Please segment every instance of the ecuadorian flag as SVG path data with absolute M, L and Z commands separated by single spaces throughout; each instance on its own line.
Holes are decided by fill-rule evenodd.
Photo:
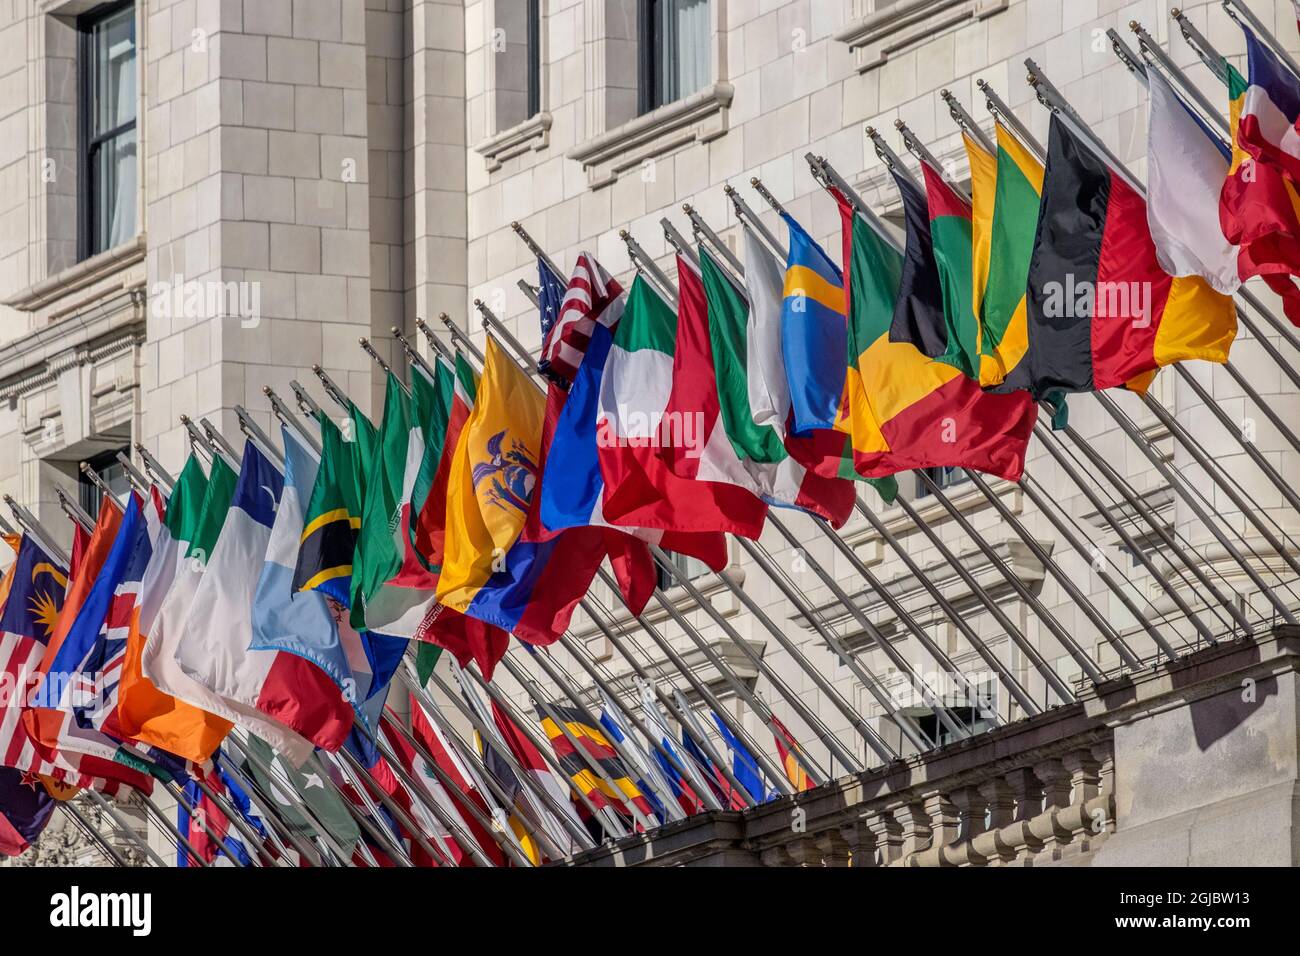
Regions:
M 546 401 L 521 369 L 489 337 L 476 403 L 456 445 L 448 480 L 445 553 L 436 596 L 443 605 L 513 633 L 529 643 L 547 644 L 557 639 L 567 626 L 573 607 L 580 601 L 605 554 L 602 529 L 574 528 L 542 543 L 520 540 L 540 474 L 538 463 Z

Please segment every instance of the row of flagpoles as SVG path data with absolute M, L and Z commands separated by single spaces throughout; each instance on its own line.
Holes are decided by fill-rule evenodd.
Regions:
M 704 809 L 753 806 L 775 793 L 792 793 L 940 743 L 900 706 L 867 659 L 851 650 L 823 609 L 814 608 L 761 540 L 737 536 L 738 545 L 898 728 L 905 745 L 884 738 L 785 629 L 725 572 L 713 572 L 712 585 L 734 596 L 858 738 L 844 740 L 668 555 L 656 549 L 663 570 L 813 735 L 794 735 L 709 638 L 659 589 L 652 598 L 735 699 L 774 734 L 781 761 L 774 760 L 668 635 L 642 613 L 631 617 L 649 649 L 592 593 L 579 604 L 638 679 L 645 700 L 628 705 L 618 692 L 619 680 L 567 632 L 558 642 L 595 691 L 586 691 L 549 648 L 509 648 L 500 663 L 541 712 L 545 736 L 501 688 L 464 666 L 452 669 L 459 687 L 428 674 L 442 700 L 435 701 L 408 658 L 396 674 L 432 736 L 412 733 L 396 718 L 362 734 L 374 748 L 370 761 L 347 747 L 310 756 L 307 766 L 363 839 L 349 848 L 313 801 L 297 769 L 258 751 L 248 734 L 232 733 L 217 775 L 195 772 L 184 787 L 166 779 L 165 787 L 193 822 L 184 833 L 141 794 L 147 815 L 177 843 L 179 856 L 203 866 L 213 853 L 194 846 L 200 836 L 235 865 L 374 865 L 377 851 L 398 865 L 531 863 L 568 858 L 604 837 L 617 838 L 687 814 L 675 791 L 685 781 Z M 1051 489 L 1026 472 L 1015 483 L 1072 549 L 1094 565 L 1110 594 L 1126 607 L 1158 656 L 1172 661 L 1190 647 L 1256 631 L 1270 618 L 1294 623 L 1296 547 L 1290 533 L 1149 393 L 1142 401 L 1259 537 L 1221 518 L 1204 490 L 1168 464 L 1122 407 L 1098 391 L 1104 413 L 1147 459 L 1227 557 L 1220 563 L 1157 515 L 1133 485 L 1074 428 L 1037 422 L 1033 430 L 1048 455 L 1147 572 L 1169 603 L 1162 607 L 1125 585 L 1126 569 L 1088 543 L 1088 535 Z M 904 514 L 1023 656 L 1051 696 L 1039 699 L 952 603 L 860 493 L 852 507 L 888 545 L 1026 715 L 1077 697 L 1030 637 L 903 495 L 896 499 Z M 810 569 L 881 655 L 930 703 L 946 737 L 957 738 L 975 732 L 949 705 L 930 694 L 914 660 L 878 629 L 832 571 L 807 553 L 804 539 L 776 514 L 766 520 L 787 544 L 802 551 Z M 1107 679 L 1098 660 L 1027 586 L 933 478 L 917 472 L 923 486 L 1092 684 Z M 1153 662 L 1057 564 L 985 478 L 972 471 L 972 484 L 1105 640 L 1125 670 Z M 980 689 L 826 520 L 808 515 L 828 542 L 899 619 L 921 653 L 945 673 L 955 675 L 991 724 L 1001 719 Z M 1139 27 L 1140 58 L 1112 34 L 1116 52 L 1137 76 L 1169 79 L 1213 121 L 1218 113 Z M 1295 508 L 1295 491 L 1190 372 L 1175 363 L 1172 369 L 1230 434 L 1267 481 Z M 1239 323 L 1296 386 L 1300 377 L 1255 319 L 1294 350 L 1294 334 L 1245 289 Z M 1029 76 L 1040 100 L 1123 176 L 1122 166 L 1032 62 Z M 870 207 L 826 160 L 810 154 L 809 169 L 821 186 L 839 193 L 884 243 L 903 251 Z M 685 208 L 695 238 L 744 290 L 745 266 L 694 208 Z M 236 451 L 209 423 L 184 420 L 194 449 L 238 472 Z M 485 303 L 475 302 L 487 331 L 542 388 L 536 362 Z M 637 273 L 670 303 L 682 291 L 631 236 L 622 235 Z M 772 254 L 786 260 L 788 251 L 737 191 L 726 187 L 738 221 Z M 992 117 L 1042 162 L 1046 153 L 991 88 L 980 84 Z M 1225 370 L 1296 452 L 1296 435 L 1230 361 Z M 263 456 L 284 471 L 285 453 L 239 408 L 240 427 Z M 320 454 L 320 444 L 278 395 L 266 390 L 285 431 Z M 997 148 L 953 96 L 943 96 L 962 131 L 993 153 Z M 16 518 L 49 554 L 67 561 L 31 514 L 10 501 Z M 125 861 L 71 803 L 60 806 L 118 866 Z M 880 157 L 895 176 L 916 181 L 877 131 L 867 130 Z M 698 759 L 671 745 L 664 711 L 688 733 L 703 755 Z M 664 237 L 689 268 L 701 260 L 667 218 Z M 629 795 L 624 770 L 659 806 L 627 798 L 619 809 L 596 793 Z M 466 333 L 445 319 L 454 346 L 483 364 L 485 356 Z M 92 786 L 85 793 L 130 840 L 135 832 Z M 1255 610 L 1221 565 L 1232 565 L 1269 607 Z M 938 170 L 937 159 L 900 123 L 903 142 L 922 164 Z M 1184 34 L 1209 65 L 1223 59 L 1178 15 Z M 319 367 L 315 372 L 329 399 L 348 412 L 353 403 Z M 168 491 L 175 482 L 143 448 L 137 448 L 155 482 Z M 416 346 L 393 330 L 408 363 L 434 372 Z M 710 709 L 717 731 L 708 730 L 678 682 Z M 320 411 L 305 389 L 293 383 L 297 408 L 312 417 Z M 422 322 L 417 325 L 434 352 L 454 361 L 451 351 Z M 545 267 L 560 271 L 521 226 L 515 229 Z M 1162 569 L 1138 538 L 1158 539 L 1169 566 Z M 614 757 L 601 760 L 584 742 L 591 729 Z M 778 215 L 786 212 L 762 182 L 751 182 L 758 194 Z M 65 498 L 62 506 L 88 533 L 95 523 Z M 560 706 L 532 675 L 534 665 L 568 703 Z M 283 812 L 286 797 L 307 825 L 291 825 Z M 124 459 L 142 496 L 152 483 Z M 390 365 L 363 339 L 362 346 L 386 373 Z M 437 786 L 415 778 L 413 754 Z M 599 571 L 611 595 L 623 593 L 610 573 Z M 380 759 L 393 779 L 387 786 L 376 779 Z M 466 793 L 466 780 L 483 801 L 444 796 Z M 576 804 L 599 828 L 590 830 L 571 808 Z M 162 860 L 141 840 L 141 853 L 157 866 Z M 456 724 L 473 728 L 477 745 L 457 732 Z M 1251 25 L 1280 53 L 1281 47 L 1255 22 Z M 429 745 L 435 739 L 446 749 L 441 760 Z

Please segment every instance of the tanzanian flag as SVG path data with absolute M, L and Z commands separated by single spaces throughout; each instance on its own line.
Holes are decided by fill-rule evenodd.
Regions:
M 986 387 L 999 384 L 1027 351 L 1026 285 L 1033 248 L 1044 175 L 1043 165 L 1007 130 L 996 124 L 997 155 L 990 154 L 972 137 L 963 135 L 972 177 L 972 208 L 973 306 L 979 321 L 979 382 Z
M 354 551 L 362 514 L 363 443 L 346 438 L 342 430 L 323 411 L 318 413 L 322 443 L 321 463 L 304 518 L 304 525 L 293 583 L 295 591 L 320 590 L 346 606 L 351 605 L 351 580 Z M 354 435 L 353 426 L 349 424 L 349 433 Z
M 923 194 L 907 176 L 894 171 L 894 178 L 902 198 L 906 222 L 906 251 L 889 337 L 891 342 L 911 344 L 926 356 L 953 367 L 972 378 L 978 378 L 979 331 L 972 300 L 972 224 L 970 206 L 928 163 L 922 163 L 926 190 Z
M 1016 481 L 1023 469 L 1025 454 L 1036 413 L 1028 395 L 994 395 L 984 392 L 976 382 L 951 365 L 933 361 L 912 343 L 891 341 L 890 330 L 904 270 L 904 257 L 878 234 L 841 194 L 835 194 L 841 208 L 844 260 L 850 265 L 845 275 L 849 312 L 848 351 L 851 358 L 846 380 L 847 404 L 835 427 L 851 436 L 855 468 L 863 475 L 891 474 L 908 469 L 951 466 L 974 469 Z
M 1052 116 L 1039 222 L 1028 275 L 1028 347 L 1024 357 L 997 390 L 1026 389 L 1037 399 L 1058 392 L 1090 391 L 1125 385 L 1143 392 L 1158 368 L 1188 358 L 1224 363 L 1236 331 L 1236 316 L 1232 299 L 1215 291 L 1200 276 L 1170 277 L 1159 265 L 1148 225 L 1146 203 L 1142 196 L 1088 147 L 1058 115 Z

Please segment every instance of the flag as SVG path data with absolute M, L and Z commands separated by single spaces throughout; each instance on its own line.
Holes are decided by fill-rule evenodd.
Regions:
M 1057 114 L 1052 116 L 1039 224 L 1028 279 L 1028 352 L 998 389 L 1027 389 L 1037 398 L 1056 391 L 1098 390 L 1128 384 L 1142 391 L 1160 366 L 1191 358 L 1224 363 L 1236 331 L 1236 313 L 1231 298 L 1216 292 L 1199 276 L 1171 278 L 1160 266 L 1147 222 L 1146 204 L 1137 191 L 1094 154 Z
M 678 446 L 698 452 L 703 451 L 702 415 L 673 406 L 674 364 L 677 347 L 677 320 L 669 304 L 638 276 L 604 362 L 597 417 L 597 453 L 604 484 L 603 517 L 613 524 L 680 532 L 727 531 L 754 539 L 760 534 L 767 506 L 746 489 L 725 481 L 680 479 L 656 459 L 664 448 Z
M 1219 197 L 1229 173 L 1231 154 L 1179 97 L 1158 69 L 1149 71 L 1147 220 L 1160 266 L 1172 276 L 1201 276 L 1216 290 L 1226 295 L 1235 293 L 1242 282 L 1238 271 L 1239 247 L 1224 237 L 1219 216 Z
M 353 715 L 366 716 L 360 704 L 367 699 L 373 676 L 358 633 L 351 628 L 345 606 L 322 590 L 296 591 L 292 585 L 304 520 L 304 507 L 314 485 L 320 462 L 293 429 L 282 427 L 285 467 L 282 491 L 252 603 L 250 651 L 269 651 L 298 656 L 311 664 L 332 682 L 332 688 L 318 687 L 310 713 L 294 714 L 299 703 L 287 698 L 267 710 L 269 716 L 300 729 L 300 733 L 325 750 L 336 751 L 351 729 Z
M 572 708 L 551 704 L 548 711 L 556 714 L 586 753 L 605 772 L 603 777 L 593 772 L 561 728 L 540 705 L 536 708 L 540 721 L 560 765 L 596 808 L 612 807 L 622 813 L 631 815 L 627 805 L 631 801 L 646 817 L 653 817 L 654 809 L 631 778 L 630 772 L 603 732 L 588 722 L 582 713 Z M 606 781 L 605 777 L 612 781 L 614 789 Z
M 584 252 L 577 257 L 573 272 L 566 287 L 541 261 L 538 268 L 543 272 L 541 302 L 542 344 L 540 367 L 568 383 L 572 381 L 585 354 L 596 323 L 613 329 L 621 317 L 625 301 L 621 285 L 588 253 Z M 552 320 L 549 314 L 551 304 L 547 296 L 553 296 L 557 285 L 563 291 L 558 313 Z
M 796 793 L 812 789 L 817 785 L 804 769 L 797 756 L 803 753 L 797 741 L 781 721 L 774 716 L 772 719 L 775 744 L 787 777 Z
M 1221 183 L 1219 221 L 1225 239 L 1239 247 L 1237 271 L 1242 279 L 1259 276 L 1283 299 L 1285 313 L 1292 322 L 1300 325 L 1300 294 L 1291 278 L 1300 273 L 1300 196 L 1297 192 L 1300 168 L 1300 138 L 1295 125 L 1300 116 L 1300 83 L 1269 49 L 1243 24 L 1246 41 L 1249 81 L 1231 65 L 1227 64 L 1232 153 L 1227 177 Z
M 708 785 L 722 808 L 732 810 L 745 810 L 749 805 L 744 795 L 735 788 L 722 770 L 713 762 L 700 744 L 692 730 L 684 724 L 680 727 L 683 750 L 690 758 L 695 767 L 704 774 Z
M 120 733 L 116 720 L 117 693 L 126 646 L 143 579 L 153 549 L 144 508 L 151 506 L 132 494 L 123 515 L 110 552 L 64 640 L 51 659 L 50 671 L 61 676 L 47 703 L 55 709 L 72 712 L 81 727 Z M 100 512 L 114 509 L 106 502 Z M 116 750 L 115 744 L 106 756 Z
M 695 417 L 698 433 L 695 444 L 667 443 L 659 451 L 677 476 L 696 482 L 709 482 L 748 490 L 769 503 L 806 510 L 841 526 L 853 509 L 855 494 L 852 484 L 839 478 L 821 478 L 790 457 L 781 435 L 774 427 L 757 424 L 750 406 L 747 370 L 747 307 L 742 293 L 707 251 L 701 247 L 699 272 L 684 257 L 678 256 L 679 306 L 671 390 L 663 417 L 670 422 Z
M 963 135 L 970 166 L 972 182 L 973 308 L 979 320 L 979 382 L 986 387 L 1000 383 L 1022 358 L 1027 347 L 1026 314 L 1026 284 L 1036 228 L 1044 171 L 1040 162 L 1000 123 L 995 123 L 996 155 L 990 154 L 971 136 Z
M 278 498 L 279 479 L 271 467 L 258 468 L 242 482 L 221 456 L 214 457 L 200 516 L 177 567 L 177 573 L 142 652 L 142 672 L 159 691 L 226 721 L 226 733 L 234 722 L 269 740 L 294 763 L 302 764 L 313 750 L 310 742 L 251 706 L 220 695 L 195 678 L 191 672 L 206 674 L 196 657 L 220 646 L 210 629 L 225 630 L 227 622 L 212 615 L 234 613 L 238 603 L 241 616 L 229 622 L 230 631 L 248 638 L 251 586 L 265 553 L 265 538 L 260 538 L 262 548 L 249 544 L 246 509 L 255 509 L 257 496 Z M 146 726 L 135 736 L 198 763 L 206 762 L 215 750 L 208 735 L 196 735 L 180 741 L 163 732 L 157 740 L 152 729 Z M 245 601 L 227 604 L 218 597 L 227 582 L 246 596 Z M 255 670 L 272 654 L 250 651 L 245 664 Z M 233 515 L 228 543 L 219 549 L 227 519 Z M 228 671 L 234 668 L 227 654 L 225 664 Z M 167 710 L 149 716 L 166 718 Z M 247 487 L 249 480 L 256 480 L 256 488 Z M 187 532 L 182 529 L 179 540 L 185 541 Z M 198 652 L 191 641 L 204 648 Z M 239 504 L 232 508 L 237 492 Z
M 80 664 L 75 647 L 61 657 L 60 651 L 97 582 L 113 548 L 122 519 L 122 512 L 115 502 L 105 500 L 74 576 L 70 576 L 59 616 L 44 650 L 29 699 L 32 705 L 24 709 L 23 717 L 32 736 L 46 748 L 53 748 L 66 723 L 66 713 L 59 709 L 65 685 L 75 679 L 79 690 L 93 691 L 93 679 L 87 681 L 75 665 Z M 86 630 L 97 633 L 107 610 L 106 602 L 100 601 L 87 610 Z M 110 759 L 117 748 L 117 744 L 97 736 L 87 742 L 88 752 Z
M 740 739 L 735 736 L 725 722 L 715 713 L 710 712 L 712 719 L 724 743 L 732 757 L 732 774 L 754 801 L 760 803 L 773 799 L 778 795 L 775 790 L 767 787 L 757 760 Z M 735 794 L 732 801 L 739 800 L 744 808 L 744 804 L 739 794 Z M 727 792 L 732 790 L 728 781 Z
M 211 799 L 194 780 L 188 780 L 183 787 L 185 802 L 177 803 L 177 829 L 188 839 L 205 863 L 219 867 L 252 866 L 252 856 L 258 851 L 246 846 L 242 834 L 216 802 Z M 239 814 L 243 823 L 265 838 L 265 827 L 248 797 L 228 773 L 219 767 L 214 772 L 206 774 L 204 783 Z M 190 852 L 181 844 L 177 844 L 177 867 L 190 867 Z M 196 809 L 192 814 L 186 804 Z
M 571 380 L 578 362 L 570 360 L 565 354 L 564 327 L 556 329 L 563 307 L 566 285 L 561 275 L 551 268 L 544 256 L 539 255 L 536 260 L 539 278 L 537 296 L 541 337 L 541 345 L 538 370 L 550 380 L 562 381 Z M 558 368 L 552 364 L 559 361 Z
M 191 694 L 190 703 L 225 717 L 267 741 L 297 766 L 310 756 L 314 744 L 305 735 L 323 730 L 324 745 L 337 749 L 352 725 L 351 710 L 323 670 L 301 656 L 273 650 L 252 649 L 254 601 L 283 487 L 282 475 L 251 440 L 245 444 L 240 471 L 220 534 L 211 548 L 206 568 L 196 585 L 183 632 L 171 646 L 174 662 L 187 679 L 175 685 L 180 696 Z
M 55 806 L 55 801 L 37 774 L 8 767 L 0 767 L 0 856 L 19 856 L 39 837 L 47 824 Z
M 425 493 L 413 528 L 413 548 L 432 567 L 440 568 L 443 561 L 445 543 L 447 490 L 453 455 L 461 433 L 473 407 L 478 385 L 477 373 L 463 355 L 457 351 L 453 368 L 440 357 L 435 382 L 436 400 L 431 398 L 432 416 L 429 428 L 430 441 L 426 448 L 426 467 L 428 471 L 428 489 Z M 422 488 L 424 471 L 417 483 L 417 491 Z M 417 405 L 421 400 L 417 384 Z M 446 406 L 445 418 L 441 409 L 444 402 Z
M 792 410 L 791 433 L 802 437 L 817 429 L 832 428 L 839 412 L 845 384 L 844 370 L 847 366 L 845 324 L 845 298 L 837 268 L 821 248 L 788 214 L 781 213 L 788 227 L 789 245 L 784 283 L 781 334 L 784 363 Z
M 31 772 L 67 785 L 116 792 L 124 784 L 149 793 L 153 781 L 142 771 L 119 760 L 113 745 L 105 743 L 102 749 L 80 751 L 63 747 L 73 735 L 69 727 L 71 715 L 55 711 L 51 746 L 33 735 L 33 724 L 24 719 L 26 708 L 33 695 L 39 667 L 62 610 L 68 580 L 63 568 L 40 547 L 32 537 L 25 535 L 20 539 L 16 559 L 6 574 L 6 598 L 0 617 L 0 687 L 8 688 L 0 715 L 0 766 Z M 86 731 L 85 736 L 103 737 L 94 731 Z
M 245 774 L 255 781 L 259 790 L 273 803 L 277 817 L 289 832 L 310 839 L 314 838 L 321 827 L 350 856 L 361 838 L 359 828 L 336 789 L 320 774 L 320 769 L 309 764 L 300 769 L 281 759 L 266 742 L 251 734 L 246 737 L 246 747 L 259 758 L 257 762 L 247 760 L 244 764 Z
M 471 804 L 490 820 L 495 815 L 484 794 L 486 788 L 474 783 L 474 771 L 462 762 L 452 743 L 444 738 L 441 730 L 427 717 L 418 701 L 412 694 L 409 699 L 410 705 L 412 735 L 454 785 L 456 790 L 444 789 L 457 815 L 485 854 L 498 866 L 506 865 L 506 856 L 491 835 L 467 808 Z M 420 773 L 433 777 L 433 772 L 421 765 Z
M 413 452 L 418 447 L 419 455 L 408 454 L 397 536 L 398 562 L 389 585 L 434 591 L 442 554 L 432 555 L 420 547 L 419 526 L 426 512 L 433 508 L 434 481 L 442 457 L 455 395 L 455 372 L 453 366 L 439 355 L 431 372 L 421 362 L 411 364 L 411 442 L 407 448 Z M 444 482 L 441 517 L 437 519 L 440 526 L 445 517 L 445 486 Z M 419 444 L 415 444 L 416 428 L 419 432 Z
M 584 596 L 606 551 L 600 530 L 581 528 L 541 543 L 523 540 L 522 533 L 538 477 L 537 462 L 544 413 L 543 399 L 524 374 L 489 337 L 480 391 L 457 446 L 449 479 L 446 551 L 437 591 L 438 600 L 450 608 L 513 633 L 531 643 L 551 643 L 566 629 L 574 606 Z
M 810 471 L 826 478 L 865 481 L 872 485 L 887 503 L 892 502 L 897 495 L 897 482 L 892 476 L 866 478 L 855 471 L 851 444 L 844 433 L 828 428 L 813 429 L 801 437 L 791 434 L 792 410 L 781 342 L 781 327 L 784 304 L 784 271 L 780 262 L 747 225 L 742 224 L 745 238 L 745 288 L 749 303 L 747 322 L 745 370 L 751 417 L 755 425 L 768 426 L 779 434 L 785 449 L 794 460 Z
M 651 735 L 658 738 L 659 748 L 653 748 L 652 755 L 684 812 L 689 815 L 709 808 L 701 795 L 713 784 L 701 774 L 700 769 L 684 750 L 679 752 L 673 743 L 670 730 L 656 699 L 652 684 L 635 678 L 641 707 L 643 724 Z
M 893 177 L 903 202 L 906 224 L 906 249 L 889 338 L 889 342 L 913 345 L 925 356 L 953 367 L 968 377 L 979 377 L 979 332 L 972 301 L 972 209 L 928 162 L 921 163 L 926 192 L 919 190 L 908 176 L 894 169 Z
M 138 612 L 133 614 L 127 637 L 119 689 L 117 716 L 119 728 L 124 734 L 196 762 L 213 753 L 232 725 L 228 720 L 178 699 L 156 687 L 144 673 L 144 653 L 150 634 L 154 632 L 164 604 L 180 576 L 188 572 L 186 554 L 200 532 L 209 482 L 196 455 L 191 454 L 175 483 L 145 571 L 141 587 Z M 154 494 L 151 508 L 155 522 L 162 499 Z
M 836 426 L 851 437 L 855 468 L 864 475 L 892 474 L 904 470 L 942 466 L 971 468 L 1014 480 L 1019 477 L 1037 412 L 1027 395 L 989 395 L 955 367 L 931 360 L 912 344 L 890 341 L 890 331 L 904 267 L 903 256 L 885 241 L 841 194 L 835 193 L 841 211 L 844 260 L 849 266 L 845 276 L 850 306 L 849 352 L 853 357 L 847 378 L 847 410 Z
M 601 707 L 598 719 L 602 728 L 613 742 L 621 744 L 637 775 L 636 785 L 653 808 L 655 817 L 662 823 L 673 818 L 661 798 L 676 797 L 677 793 L 673 786 L 663 774 L 659 762 L 654 760 L 638 738 L 629 730 L 624 729 L 617 714 L 618 708 L 602 689 L 600 693 Z

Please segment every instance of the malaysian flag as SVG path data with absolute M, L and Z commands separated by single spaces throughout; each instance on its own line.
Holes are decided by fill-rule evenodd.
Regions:
M 67 579 L 64 569 L 31 538 L 25 535 L 17 547 L 17 559 L 6 574 L 4 607 L 0 614 L 0 686 L 5 689 L 0 705 L 0 764 L 71 786 L 88 787 L 112 794 L 124 783 L 148 789 L 147 777 L 128 767 L 88 755 L 47 747 L 31 736 L 23 715 L 29 689 L 33 686 L 48 642 L 62 608 Z
M 572 382 L 597 322 L 612 329 L 622 314 L 624 300 L 622 288 L 589 253 L 579 254 L 570 280 L 561 297 L 558 293 L 560 280 L 549 267 L 539 260 L 542 343 L 540 368 L 553 378 L 567 383 Z

